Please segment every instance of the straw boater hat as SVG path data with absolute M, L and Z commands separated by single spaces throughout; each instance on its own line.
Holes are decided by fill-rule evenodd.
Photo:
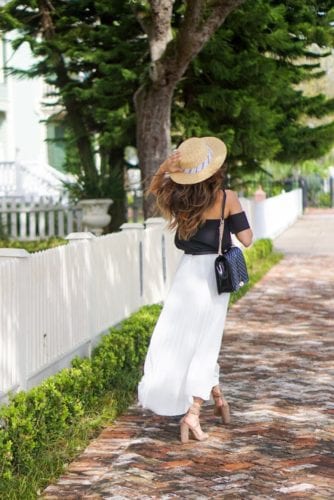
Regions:
M 222 166 L 227 154 L 227 150 L 224 142 L 217 138 L 213 137 L 204 137 L 200 138 L 190 138 L 181 143 L 177 149 L 181 154 L 181 158 L 179 162 L 179 166 L 184 172 L 180 172 L 170 173 L 170 177 L 175 183 L 182 184 L 193 184 L 198 183 L 207 179 L 210 177 Z

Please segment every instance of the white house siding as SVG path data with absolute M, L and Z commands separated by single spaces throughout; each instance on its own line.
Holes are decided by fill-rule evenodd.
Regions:
M 31 67 L 34 61 L 28 44 L 23 44 L 15 53 L 11 47 L 11 41 L 15 36 L 14 32 L 0 39 L 0 196 L 12 196 L 37 197 L 41 196 L 58 197 L 63 191 L 63 186 L 60 182 L 60 178 L 68 180 L 70 179 L 57 170 L 63 158 L 59 149 L 59 145 L 55 146 L 55 151 L 51 151 L 51 156 L 57 160 L 55 165 L 50 166 L 48 151 L 46 119 L 58 109 L 45 106 L 46 84 L 42 78 L 31 79 L 15 77 L 4 72 L 4 66 L 25 70 Z M 8 179 L 8 175 L 15 178 L 14 186 Z
M 14 152 L 12 147 L 8 160 L 17 160 L 23 162 L 36 162 L 47 163 L 47 147 L 45 142 L 46 136 L 46 125 L 40 121 L 46 118 L 42 113 L 41 104 L 43 96 L 44 81 L 40 78 L 32 79 L 8 77 L 9 105 L 9 109 L 12 116 L 12 130 L 14 146 Z M 30 50 L 28 44 L 22 45 L 14 54 L 8 44 L 7 52 L 10 60 L 10 65 L 22 69 L 28 69 L 33 62 Z
M 3 65 L 6 55 L 5 44 L 2 38 L 0 36 L 0 161 L 6 161 L 8 158 L 9 138 L 8 123 L 9 105 L 8 90 L 8 86 L 7 81 L 5 77 L 3 69 Z

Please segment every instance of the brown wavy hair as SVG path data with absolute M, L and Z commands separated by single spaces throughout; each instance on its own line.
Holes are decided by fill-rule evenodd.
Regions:
M 168 220 L 170 229 L 176 229 L 180 239 L 187 240 L 193 236 L 201 224 L 204 223 L 203 215 L 205 211 L 213 206 L 217 198 L 219 190 L 223 188 L 225 170 L 221 167 L 215 174 L 204 181 L 194 184 L 177 184 L 169 178 L 165 179 L 161 186 L 156 190 L 156 203 L 163 216 Z

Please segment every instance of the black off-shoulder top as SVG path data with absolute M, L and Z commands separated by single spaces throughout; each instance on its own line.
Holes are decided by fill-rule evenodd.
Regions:
M 188 240 L 181 240 L 176 231 L 175 238 L 175 243 L 176 247 L 182 250 L 187 254 L 192 254 L 194 255 L 218 253 L 219 231 L 220 219 L 207 219 L 199 228 L 195 234 Z M 231 233 L 235 234 L 246 229 L 250 228 L 250 226 L 244 211 L 226 217 L 222 242 L 222 251 L 232 246 Z

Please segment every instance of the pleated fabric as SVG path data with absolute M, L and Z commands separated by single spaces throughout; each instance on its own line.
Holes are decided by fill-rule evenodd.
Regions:
M 217 254 L 193 255 L 184 254 L 177 269 L 163 308 L 152 335 L 144 366 L 144 374 L 138 386 L 138 400 L 140 405 L 160 415 L 172 416 L 185 414 L 193 402 L 193 397 L 199 397 L 205 400 L 210 399 L 210 393 L 213 386 L 219 384 L 219 367 L 217 361 L 221 345 L 230 293 L 218 295 L 215 281 L 214 262 Z

